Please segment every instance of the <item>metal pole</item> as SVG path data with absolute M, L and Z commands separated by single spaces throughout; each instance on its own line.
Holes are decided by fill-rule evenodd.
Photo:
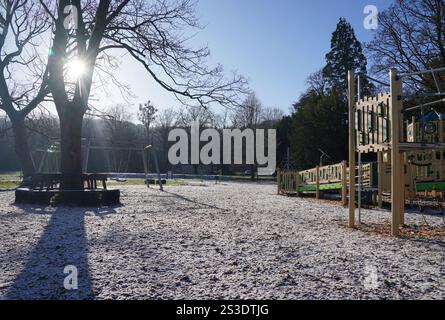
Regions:
M 403 95 L 403 93 L 400 94 L 404 100 L 414 99 L 415 98 L 432 97 L 440 97 L 445 96 L 445 93 L 443 92 L 441 93 L 422 93 L 410 95 Z
M 437 90 L 438 93 L 442 93 L 442 92 L 439 82 L 435 73 L 436 72 L 432 72 L 432 74 Z
M 45 150 L 41 159 L 40 162 L 38 170 L 38 173 L 42 173 L 45 163 L 47 155 L 48 150 Z
M 441 68 L 433 69 L 429 70 L 425 70 L 416 72 L 412 72 L 400 74 L 397 76 L 400 78 L 413 76 L 425 74 L 430 73 L 441 72 L 445 72 L 445 67 Z
M 361 217 L 362 197 L 362 156 L 360 152 L 358 152 L 358 221 L 360 225 L 361 223 Z M 357 99 L 360 100 L 361 98 L 361 78 L 359 73 L 357 80 Z
M 391 199 L 392 209 L 391 234 L 395 237 L 399 235 L 401 212 L 404 205 L 404 187 L 404 183 L 402 179 L 404 174 L 403 167 L 404 164 L 400 150 L 400 126 L 401 110 L 403 106 L 402 102 L 399 98 L 402 93 L 402 83 L 401 78 L 397 76 L 397 70 L 392 68 L 390 72 L 391 86 L 391 99 L 390 103 L 391 115 L 391 166 L 392 170 L 391 175 Z
M 379 84 L 383 86 L 390 87 L 390 84 L 384 82 L 371 77 L 366 75 L 363 76 L 370 80 Z
M 355 183 L 355 175 L 356 159 L 355 161 L 356 153 L 355 119 L 355 107 L 356 101 L 355 94 L 356 96 L 355 85 L 355 78 L 354 71 L 350 70 L 348 74 L 348 85 L 349 115 L 349 227 L 354 229 L 355 225 L 355 192 L 356 188 Z
M 155 153 L 154 156 L 155 164 L 156 168 L 158 177 L 158 181 L 159 185 L 161 191 L 163 191 L 163 186 L 160 172 L 158 162 L 157 156 Z
M 321 167 L 317 166 L 316 171 L 316 198 L 317 200 L 320 199 L 320 168 Z
M 403 112 L 413 111 L 421 108 L 430 106 L 445 102 L 445 98 L 437 101 L 427 103 L 423 104 L 413 107 L 404 108 L 402 111 Z
M 424 107 L 425 106 L 421 105 L 421 142 L 424 143 L 425 143 L 425 131 L 424 133 L 425 125 L 425 112 Z
M 144 168 L 144 172 L 145 182 L 148 187 L 149 187 L 148 180 L 147 171 L 146 154 L 146 150 L 144 149 L 141 150 L 143 163 Z
M 150 145 L 143 148 L 142 153 L 144 163 L 145 179 L 146 184 L 148 188 L 150 188 L 149 179 L 148 163 L 148 159 L 147 154 L 149 149 L 153 147 Z

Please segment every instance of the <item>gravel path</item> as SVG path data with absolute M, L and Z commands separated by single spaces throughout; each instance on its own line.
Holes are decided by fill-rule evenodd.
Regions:
M 11 204 L 14 196 L 12 192 L 0 192 L 0 299 L 299 299 L 445 299 L 445 239 L 412 238 L 400 239 L 345 228 L 339 225 L 347 223 L 347 210 L 335 204 L 307 199 L 289 198 L 276 196 L 276 186 L 234 183 L 208 185 L 168 187 L 164 193 L 141 186 L 123 187 L 123 206 L 117 208 L 87 209 L 18 207 Z M 64 267 L 73 264 L 78 270 L 78 290 L 69 291 L 64 288 Z M 367 223 L 388 223 L 388 211 L 364 211 L 364 218 Z M 407 223 L 416 226 L 422 225 L 423 217 L 409 213 Z M 441 218 L 428 216 L 428 222 L 437 227 L 445 227 Z

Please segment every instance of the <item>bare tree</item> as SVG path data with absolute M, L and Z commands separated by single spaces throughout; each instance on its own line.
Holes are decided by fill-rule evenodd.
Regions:
M 261 116 L 261 121 L 262 123 L 266 123 L 269 127 L 272 127 L 278 123 L 284 116 L 284 112 L 279 108 L 265 107 L 267 108 L 263 108 Z
M 57 2 L 41 0 L 54 24 L 52 47 L 49 63 L 49 80 L 51 91 L 61 123 L 62 172 L 64 176 L 61 185 L 62 189 L 82 189 L 81 172 L 81 134 L 83 117 L 87 111 L 95 70 L 100 59 L 110 56 L 118 50 L 123 50 L 144 68 L 162 88 L 172 93 L 184 103 L 195 100 L 202 105 L 217 103 L 230 107 L 237 105 L 240 94 L 244 94 L 246 82 L 243 77 L 235 76 L 231 80 L 226 81 L 221 67 L 208 68 L 206 62 L 209 52 L 207 48 L 193 49 L 188 47 L 184 32 L 191 28 L 200 27 L 194 15 L 195 9 L 195 0 L 161 0 L 157 1 L 131 0 L 114 1 L 108 0 L 93 0 L 82 2 L 78 0 L 61 0 Z M 85 65 L 85 72 L 77 79 L 71 81 L 65 72 L 67 65 L 75 59 Z M 64 11 L 68 6 L 74 6 L 77 10 L 77 29 L 67 30 Z M 105 64 L 108 59 L 102 59 Z
M 171 108 L 160 110 L 157 116 L 155 122 L 155 130 L 157 134 L 156 149 L 157 154 L 161 170 L 170 170 L 170 166 L 168 164 L 168 153 L 169 145 L 168 136 L 170 131 L 179 124 L 178 113 L 175 109 Z
M 217 113 L 215 115 L 215 127 L 219 129 L 226 129 L 230 127 L 230 110 L 226 109 L 222 109 Z
M 191 134 L 191 128 L 192 122 L 198 121 L 199 127 L 200 132 L 204 130 L 205 128 L 214 127 L 215 121 L 215 116 L 213 112 L 209 109 L 198 105 L 199 106 L 194 106 L 185 108 L 179 112 L 178 117 L 178 124 L 182 126 Z M 193 164 L 194 174 L 198 174 L 199 169 L 199 165 Z M 191 154 L 189 154 L 190 159 L 191 161 Z
M 306 83 L 309 87 L 308 90 L 313 92 L 318 95 L 321 96 L 325 95 L 328 87 L 329 87 L 329 83 L 327 79 L 323 74 L 323 70 L 320 70 L 312 74 L 307 78 Z
M 11 127 L 7 117 L 5 116 L 0 116 L 0 138 L 4 137 L 11 129 Z
M 248 97 L 244 101 L 236 110 L 232 115 L 232 123 L 234 127 L 243 128 L 247 128 L 256 129 L 259 124 L 261 120 L 262 115 L 263 107 L 261 103 L 257 97 L 255 93 L 250 93 Z
M 143 105 L 141 104 L 139 107 L 139 112 L 138 117 L 140 121 L 141 121 L 144 127 L 145 131 L 145 137 L 148 144 L 152 144 L 150 132 L 151 127 L 156 118 L 156 114 L 158 111 L 149 100 L 148 102 Z
M 130 123 L 133 118 L 133 114 L 129 113 L 127 110 L 127 106 L 123 104 L 118 104 L 110 107 L 106 109 L 108 117 L 105 122 L 110 132 L 110 136 L 111 144 L 116 146 L 119 145 L 124 146 L 129 144 L 129 141 L 126 137 Z
M 178 121 L 178 113 L 172 108 L 168 108 L 161 111 L 160 111 L 156 119 L 156 126 L 160 128 L 166 129 L 170 129 L 177 125 Z
M 127 111 L 127 106 L 123 104 L 117 104 L 106 109 L 106 113 L 108 116 L 105 122 L 108 129 L 109 146 L 116 148 L 115 150 L 111 149 L 107 155 L 112 162 L 113 166 L 112 170 L 119 172 L 124 172 L 128 168 L 131 157 L 131 152 L 124 150 L 119 150 L 119 148 L 126 147 L 136 147 L 135 140 L 136 134 L 135 130 L 131 130 L 136 127 L 132 124 L 133 115 Z
M 47 31 L 51 25 L 42 7 L 33 1 L 23 0 L 0 0 L 0 97 L 1 101 L 0 108 L 5 111 L 10 120 L 15 140 L 15 149 L 25 177 L 35 172 L 35 168 L 32 159 L 28 143 L 25 121 L 26 117 L 46 99 L 49 93 L 48 80 L 48 71 L 45 67 L 46 62 L 42 61 L 38 47 L 39 41 L 38 37 Z
M 394 4 L 388 9 L 379 15 L 379 28 L 373 40 L 366 46 L 374 61 L 373 72 L 386 78 L 389 68 L 396 68 L 402 72 L 419 71 L 445 65 L 445 0 L 396 0 Z M 432 76 L 414 76 L 406 83 L 413 90 L 419 90 L 430 87 L 434 87 Z
M 59 123 L 57 117 L 47 110 L 43 108 L 37 108 L 29 114 L 26 120 L 25 125 L 27 130 L 31 133 L 35 133 L 39 135 L 45 139 L 47 144 L 51 143 L 55 140 L 58 140 L 60 130 Z
M 251 129 L 256 130 L 261 121 L 263 112 L 263 107 L 256 94 L 252 92 L 244 101 L 240 107 L 232 114 L 232 125 L 236 128 L 246 129 L 247 128 Z M 252 181 L 255 180 L 255 176 L 256 166 L 251 164 L 251 177 Z M 254 144 L 253 149 L 257 148 Z
M 190 127 L 193 121 L 199 121 L 200 129 L 211 126 L 213 125 L 215 120 L 215 116 L 213 112 L 209 109 L 201 106 L 194 106 L 190 107 L 187 107 L 181 110 L 178 115 L 178 119 L 180 124 L 188 129 Z

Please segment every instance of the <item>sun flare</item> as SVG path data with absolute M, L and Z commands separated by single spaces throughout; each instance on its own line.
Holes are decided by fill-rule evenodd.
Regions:
M 87 68 L 85 62 L 77 58 L 75 59 L 74 59 L 68 63 L 67 68 L 68 76 L 77 80 L 81 78 L 86 74 Z

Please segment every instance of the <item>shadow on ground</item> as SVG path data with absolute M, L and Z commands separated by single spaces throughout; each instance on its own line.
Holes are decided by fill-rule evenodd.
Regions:
M 225 209 L 212 205 L 197 201 L 186 197 L 176 193 L 165 191 L 162 192 L 166 194 L 167 194 L 171 197 L 175 198 L 203 207 L 210 209 L 214 209 L 219 210 L 230 214 L 231 210 Z
M 39 300 L 67 300 L 90 299 L 95 297 L 89 271 L 88 258 L 88 249 L 85 226 L 85 216 L 87 212 L 102 216 L 114 213 L 114 210 L 82 209 L 76 209 L 58 208 L 52 215 L 38 243 L 32 250 L 22 270 L 4 298 L 18 300 L 26 299 Z M 64 280 L 68 275 L 63 272 L 66 266 L 76 266 L 78 273 L 78 290 L 67 290 L 64 286 Z M 43 208 L 23 208 L 29 214 L 48 214 Z

